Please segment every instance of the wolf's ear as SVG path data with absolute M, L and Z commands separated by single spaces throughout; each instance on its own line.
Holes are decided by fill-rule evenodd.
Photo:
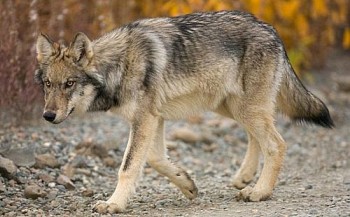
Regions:
M 70 46 L 69 50 L 69 54 L 73 57 L 73 61 L 77 64 L 84 66 L 88 65 L 91 60 L 93 56 L 93 51 L 92 44 L 88 37 L 83 33 L 79 32 L 74 38 L 74 39 Z
M 53 43 L 50 38 L 46 35 L 42 33 L 38 36 L 36 45 L 37 59 L 39 63 L 41 63 L 48 59 L 48 58 L 54 54 L 55 50 Z

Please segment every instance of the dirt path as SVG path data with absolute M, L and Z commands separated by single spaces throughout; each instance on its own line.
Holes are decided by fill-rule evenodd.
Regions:
M 289 145 L 283 170 L 271 200 L 255 203 L 236 202 L 235 195 L 239 191 L 229 186 L 234 173 L 238 168 L 244 156 L 247 139 L 243 130 L 233 121 L 210 114 L 190 118 L 186 121 L 168 122 L 167 127 L 169 142 L 169 154 L 172 160 L 186 168 L 195 181 L 199 190 L 199 197 L 193 201 L 187 201 L 176 188 L 150 168 L 146 167 L 136 193 L 132 198 L 126 213 L 120 216 L 350 216 L 350 92 L 341 91 L 337 84 L 345 76 L 349 78 L 350 59 L 348 54 L 341 54 L 334 57 L 316 79 L 315 83 L 307 85 L 322 98 L 326 99 L 336 124 L 336 129 L 330 130 L 312 126 L 301 126 L 292 124 L 283 117 L 278 117 L 277 124 L 279 131 Z M 42 122 L 15 127 L 0 128 L 0 155 L 13 159 L 17 165 L 17 170 L 14 174 L 0 173 L 0 216 L 99 216 L 95 213 L 91 213 L 91 206 L 97 200 L 107 199 L 113 191 L 117 180 L 117 173 L 127 138 L 128 128 L 126 123 L 117 118 L 102 114 L 95 114 L 69 120 L 61 125 L 55 126 Z M 198 140 L 193 143 L 176 140 L 171 141 L 171 134 L 184 128 Z M 32 196 L 24 195 L 24 191 L 29 186 L 39 186 L 42 194 Z M 41 154 L 46 154 L 50 159 L 43 159 Z M 33 200 L 28 197 L 38 197 Z

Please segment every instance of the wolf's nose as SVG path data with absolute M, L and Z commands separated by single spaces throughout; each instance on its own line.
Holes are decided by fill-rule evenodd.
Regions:
M 48 111 L 46 112 L 44 112 L 43 116 L 46 121 L 53 122 L 56 116 L 56 114 L 52 112 Z

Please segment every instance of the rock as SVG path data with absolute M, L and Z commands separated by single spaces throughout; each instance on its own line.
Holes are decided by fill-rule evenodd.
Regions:
M 217 143 L 213 143 L 209 145 L 205 145 L 202 147 L 205 152 L 212 152 L 218 149 L 219 145 Z
M 83 191 L 82 194 L 84 197 L 92 197 L 94 195 L 94 191 L 91 189 L 87 189 Z
M 44 197 L 46 194 L 46 193 L 42 188 L 37 185 L 33 184 L 26 186 L 24 190 L 24 196 L 27 198 L 36 199 L 40 197 Z
M 95 145 L 91 146 L 91 150 L 92 154 L 93 154 L 101 158 L 104 158 L 108 156 L 108 152 L 106 148 L 100 144 L 93 144 Z
M 116 168 L 118 165 L 115 159 L 111 157 L 108 157 L 103 159 L 103 163 L 107 166 L 112 168 Z
M 8 182 L 9 186 L 14 187 L 15 187 L 16 183 L 17 184 L 15 180 L 11 179 L 13 180 L 11 180 Z
M 350 185 L 350 174 L 346 174 L 348 175 L 344 175 L 343 179 L 343 183 L 346 185 Z
M 0 154 L 5 155 L 3 154 L 10 150 L 11 146 L 11 143 L 9 142 L 0 142 Z M 0 138 L 2 135 L 1 130 L 0 132 Z
M 17 168 L 13 161 L 9 159 L 5 158 L 4 158 L 0 156 L 0 174 L 7 177 L 14 177 L 17 172 Z
M 108 156 L 108 151 L 105 146 L 101 145 L 102 144 L 93 143 L 92 140 L 87 140 L 83 141 L 76 146 L 76 151 L 77 153 L 82 155 L 97 156 L 101 158 L 103 158 Z
M 52 189 L 52 191 L 51 189 L 47 195 L 47 197 L 49 200 L 53 200 L 57 198 L 57 195 L 59 190 L 57 189 Z
M 120 145 L 119 142 L 120 141 L 116 138 L 109 138 L 108 140 L 104 141 L 103 146 L 104 147 L 105 147 L 107 151 L 112 150 L 118 150 Z
M 75 189 L 75 185 L 74 184 L 69 177 L 66 176 L 61 174 L 62 175 L 59 175 L 57 179 L 57 183 L 64 186 L 65 188 L 69 190 L 73 190 Z
M 143 172 L 146 174 L 150 174 L 150 173 L 154 172 L 153 168 L 149 167 L 145 167 Z
M 313 186 L 311 185 L 306 185 L 304 188 L 306 189 L 304 190 L 308 190 L 313 189 Z
M 199 134 L 190 129 L 186 128 L 177 128 L 179 129 L 175 129 L 172 133 L 172 137 L 171 135 L 172 140 L 181 140 L 186 143 L 194 143 L 198 142 L 202 140 L 202 136 Z
M 343 77 L 339 77 L 335 79 L 337 84 L 338 89 L 345 92 L 350 92 L 350 76 L 341 76 Z
M 47 153 L 45 154 L 38 155 L 34 158 L 36 159 L 35 167 L 40 168 L 50 167 L 51 168 L 56 168 L 60 166 L 60 165 L 56 157 L 49 153 Z
M 35 163 L 35 158 L 34 149 L 29 147 L 24 147 L 26 148 L 16 148 L 8 150 L 4 155 L 7 158 L 11 160 L 18 166 L 30 167 L 34 165 Z
M 187 120 L 189 123 L 194 124 L 199 124 L 203 123 L 204 118 L 203 117 L 202 115 L 192 115 L 188 117 Z
M 5 192 L 6 191 L 6 187 L 5 186 L 1 180 L 0 178 L 0 193 Z
M 221 119 L 217 118 L 215 119 L 211 119 L 207 121 L 206 120 L 206 125 L 210 127 L 218 127 L 221 123 Z
M 64 165 L 62 169 L 62 173 L 66 176 L 70 178 L 70 179 L 73 178 L 76 170 L 72 164 L 70 163 L 68 163 Z
M 78 168 L 74 171 L 78 174 L 82 174 L 86 176 L 91 176 L 91 170 L 90 169 Z
M 87 162 L 86 157 L 80 155 L 76 155 L 78 156 L 75 156 L 71 162 L 70 162 L 73 167 L 76 168 L 87 168 L 88 166 Z
M 178 146 L 178 142 L 170 141 L 166 141 L 166 146 L 168 150 L 175 150 Z
M 40 173 L 38 176 L 38 178 L 45 182 L 45 183 L 49 183 L 54 181 L 54 177 L 46 173 Z

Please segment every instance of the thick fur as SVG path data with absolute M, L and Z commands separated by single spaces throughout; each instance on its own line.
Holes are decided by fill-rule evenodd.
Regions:
M 326 107 L 319 99 L 307 91 L 295 74 L 289 62 L 282 43 L 274 28 L 247 13 L 235 11 L 221 11 L 223 12 L 199 13 L 170 18 L 161 18 L 140 20 L 124 26 L 109 33 L 94 41 L 90 41 L 83 33 L 79 33 L 68 47 L 53 42 L 44 34 L 39 35 L 37 43 L 37 58 L 40 65 L 35 78 L 44 86 L 45 99 L 44 117 L 53 123 L 60 123 L 72 113 L 90 111 L 112 111 L 128 120 L 131 127 L 129 140 L 119 173 L 119 181 L 114 193 L 107 202 L 100 202 L 94 207 L 99 213 L 111 212 L 122 212 L 126 207 L 128 199 L 133 192 L 144 163 L 148 163 L 161 174 L 167 177 L 190 199 L 197 197 L 197 189 L 193 181 L 185 171 L 170 162 L 167 156 L 164 141 L 164 120 L 180 118 L 203 111 L 213 111 L 236 120 L 246 129 L 249 139 L 248 150 L 241 167 L 233 178 L 233 185 L 242 190 L 237 197 L 247 201 L 260 201 L 270 197 L 283 162 L 286 146 L 274 125 L 274 115 L 277 108 L 293 119 L 315 123 L 325 127 L 332 127 L 333 123 Z M 253 179 L 257 169 L 260 150 L 264 157 L 264 166 L 259 179 L 254 187 L 247 186 Z

